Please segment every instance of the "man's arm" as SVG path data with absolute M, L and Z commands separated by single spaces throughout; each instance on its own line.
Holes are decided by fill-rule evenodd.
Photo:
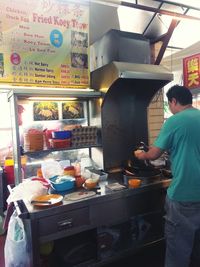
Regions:
M 147 151 L 149 152 L 139 151 L 138 150 L 134 152 L 134 155 L 140 160 L 154 160 L 158 158 L 163 154 L 164 150 L 161 149 L 157 147 L 154 146 L 152 147 Z

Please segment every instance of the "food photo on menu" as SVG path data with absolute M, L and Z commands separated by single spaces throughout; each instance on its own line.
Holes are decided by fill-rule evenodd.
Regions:
M 59 118 L 58 107 L 58 103 L 56 102 L 47 101 L 44 101 L 40 102 L 34 102 L 33 105 L 33 111 L 34 121 L 49 120 L 58 120 Z
M 88 56 L 87 54 L 75 53 L 71 53 L 71 66 L 75 68 L 83 68 L 87 69 L 88 67 Z
M 84 107 L 83 102 L 75 101 L 70 101 L 63 103 L 62 104 L 62 118 L 65 119 L 79 119 L 84 118 Z
M 77 47 L 83 47 L 87 48 L 88 46 L 88 34 L 83 32 L 72 31 L 71 34 L 71 45 Z

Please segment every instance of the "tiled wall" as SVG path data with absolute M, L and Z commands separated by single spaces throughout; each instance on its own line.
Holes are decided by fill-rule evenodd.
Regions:
M 163 90 L 160 90 L 155 96 L 152 100 L 150 106 L 149 104 L 148 113 L 148 123 L 149 141 L 149 145 L 153 144 L 153 143 L 155 139 L 159 133 L 163 123 L 164 123 L 164 97 Z M 198 109 L 200 109 L 200 94 L 197 94 L 193 96 L 193 106 Z
M 193 106 L 198 109 L 200 109 L 200 94 L 196 94 L 193 99 Z
M 163 94 L 163 90 L 161 89 L 154 97 L 151 102 L 148 109 L 148 122 L 149 140 L 149 145 L 151 145 L 154 141 L 158 134 L 164 121 L 164 105 Z

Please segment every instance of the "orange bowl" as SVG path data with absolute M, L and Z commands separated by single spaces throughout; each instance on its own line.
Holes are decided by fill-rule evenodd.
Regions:
M 140 186 L 141 182 L 141 180 L 140 179 L 132 178 L 134 179 L 129 179 L 128 182 L 130 188 L 136 188 Z
M 84 185 L 87 189 L 91 189 L 95 188 L 98 182 L 98 180 L 96 179 L 89 179 L 91 178 L 87 179 L 86 180 L 84 184 Z

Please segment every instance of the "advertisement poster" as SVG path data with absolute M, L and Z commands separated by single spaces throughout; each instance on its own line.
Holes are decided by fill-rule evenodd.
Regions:
M 183 71 L 184 81 L 184 85 L 190 89 L 193 89 L 200 88 L 200 54 L 197 54 L 183 59 Z
M 83 102 L 77 101 L 67 101 L 69 102 L 62 103 L 62 119 L 77 119 L 84 118 L 84 107 Z
M 52 120 L 57 120 L 59 119 L 58 104 L 57 102 L 46 101 L 42 101 L 40 102 L 34 102 L 33 105 L 33 111 L 34 121 Z
M 52 87 L 73 87 L 86 88 L 89 84 L 88 54 L 89 32 L 89 10 L 88 1 L 50 0 L 39 0 L 35 1 L 29 0 L 0 0 L 0 82 L 21 85 L 36 85 Z

